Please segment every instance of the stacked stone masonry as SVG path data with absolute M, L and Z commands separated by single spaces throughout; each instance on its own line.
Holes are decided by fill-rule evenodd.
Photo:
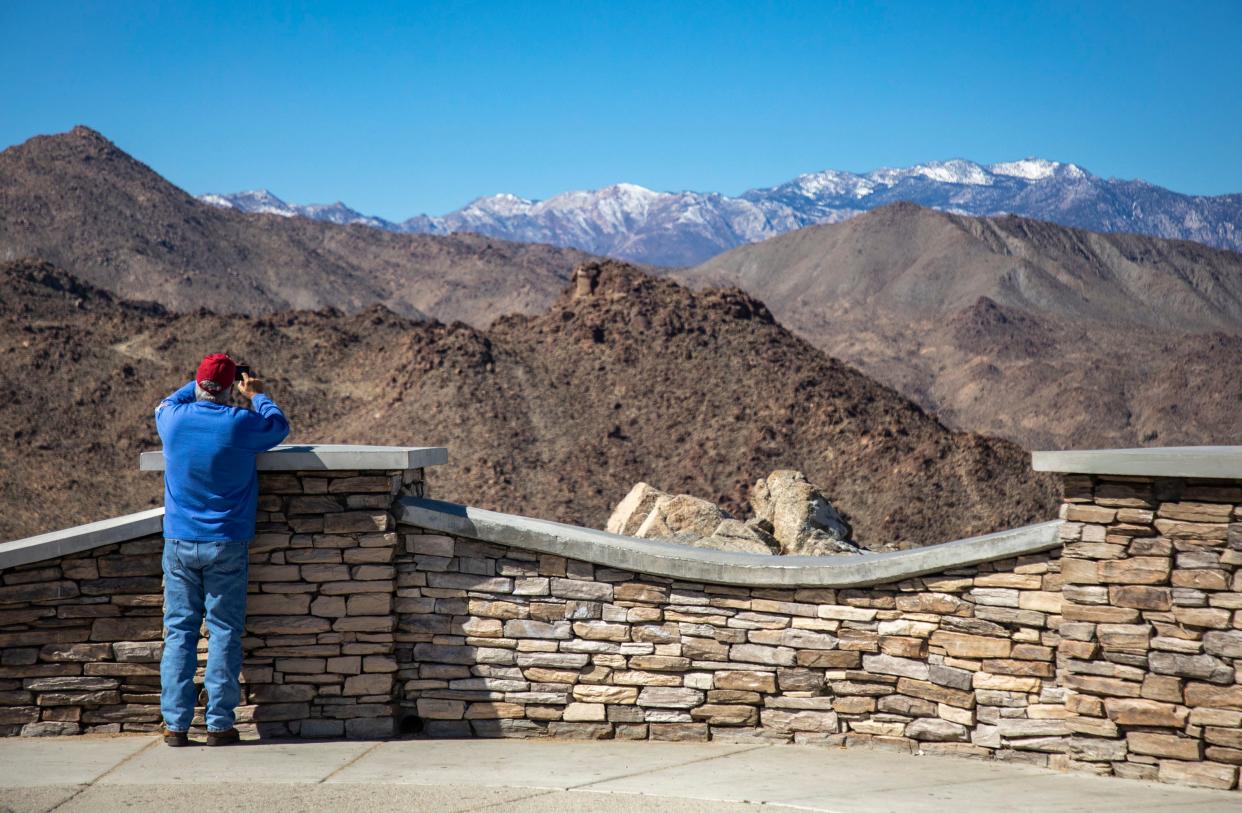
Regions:
M 395 731 L 435 737 L 495 736 L 785 742 L 829 746 L 862 745 L 1018 761 L 1057 768 L 1220 788 L 1237 788 L 1242 750 L 1242 488 L 1238 482 L 1068 475 L 1060 549 L 859 589 L 779 589 L 681 582 L 395 523 L 394 499 L 422 489 L 422 471 L 406 472 L 303 472 L 263 476 L 261 531 L 252 548 L 243 718 L 264 736 L 385 736 Z M 151 729 L 158 723 L 159 538 L 147 538 L 3 571 L 0 601 L 0 732 L 27 735 Z
M 397 695 L 393 601 L 396 588 L 394 557 L 400 542 L 391 508 L 395 496 L 422 493 L 422 470 L 378 472 L 318 471 L 261 474 L 257 534 L 250 546 L 249 587 L 239 728 L 267 736 L 387 736 L 393 733 Z M 0 734 L 42 735 L 154 730 L 159 727 L 159 661 L 162 649 L 161 536 L 156 535 L 2 571 L 0 590 Z M 206 629 L 199 648 L 199 685 L 207 649 Z M 200 704 L 194 725 L 204 723 Z

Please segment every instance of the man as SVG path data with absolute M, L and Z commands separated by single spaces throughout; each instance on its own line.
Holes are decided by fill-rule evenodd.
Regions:
M 280 443 L 289 434 L 289 425 L 281 409 L 264 394 L 264 383 L 244 372 L 237 391 L 250 400 L 252 410 L 232 406 L 231 392 L 236 372 L 235 362 L 225 354 L 210 354 L 202 360 L 194 379 L 159 403 L 154 414 L 165 457 L 164 576 L 164 622 L 166 633 L 161 665 L 161 707 L 165 728 L 164 741 L 171 746 L 186 746 L 197 695 L 194 683 L 200 627 L 205 615 L 209 638 L 205 678 L 207 746 L 236 743 L 235 710 L 240 698 L 239 682 L 248 575 L 248 543 L 254 537 L 257 500 L 256 455 Z

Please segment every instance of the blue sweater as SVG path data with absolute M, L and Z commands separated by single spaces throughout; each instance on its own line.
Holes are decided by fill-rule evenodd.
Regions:
M 165 514 L 163 524 L 165 537 L 193 541 L 247 541 L 254 537 L 258 487 L 255 457 L 283 441 L 291 429 L 281 409 L 265 395 L 256 393 L 251 402 L 254 411 L 196 400 L 193 380 L 162 401 L 155 410 L 157 430 L 162 441 L 165 464 Z

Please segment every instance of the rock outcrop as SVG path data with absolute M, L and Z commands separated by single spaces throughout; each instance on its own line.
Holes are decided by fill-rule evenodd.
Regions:
M 638 483 L 616 507 L 606 526 L 609 532 L 649 539 L 662 539 L 698 547 L 771 555 L 830 555 L 861 552 L 851 539 L 852 529 L 846 520 L 800 471 L 778 470 L 757 482 L 752 490 L 751 501 L 754 517 L 746 521 L 739 520 L 709 501 L 690 495 L 670 495 L 644 482 Z

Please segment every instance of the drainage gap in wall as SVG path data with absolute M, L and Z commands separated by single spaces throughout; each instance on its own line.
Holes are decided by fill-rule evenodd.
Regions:
M 423 722 L 420 717 L 415 714 L 406 714 L 399 719 L 398 730 L 398 734 L 401 736 L 415 735 L 421 733 L 423 729 Z

